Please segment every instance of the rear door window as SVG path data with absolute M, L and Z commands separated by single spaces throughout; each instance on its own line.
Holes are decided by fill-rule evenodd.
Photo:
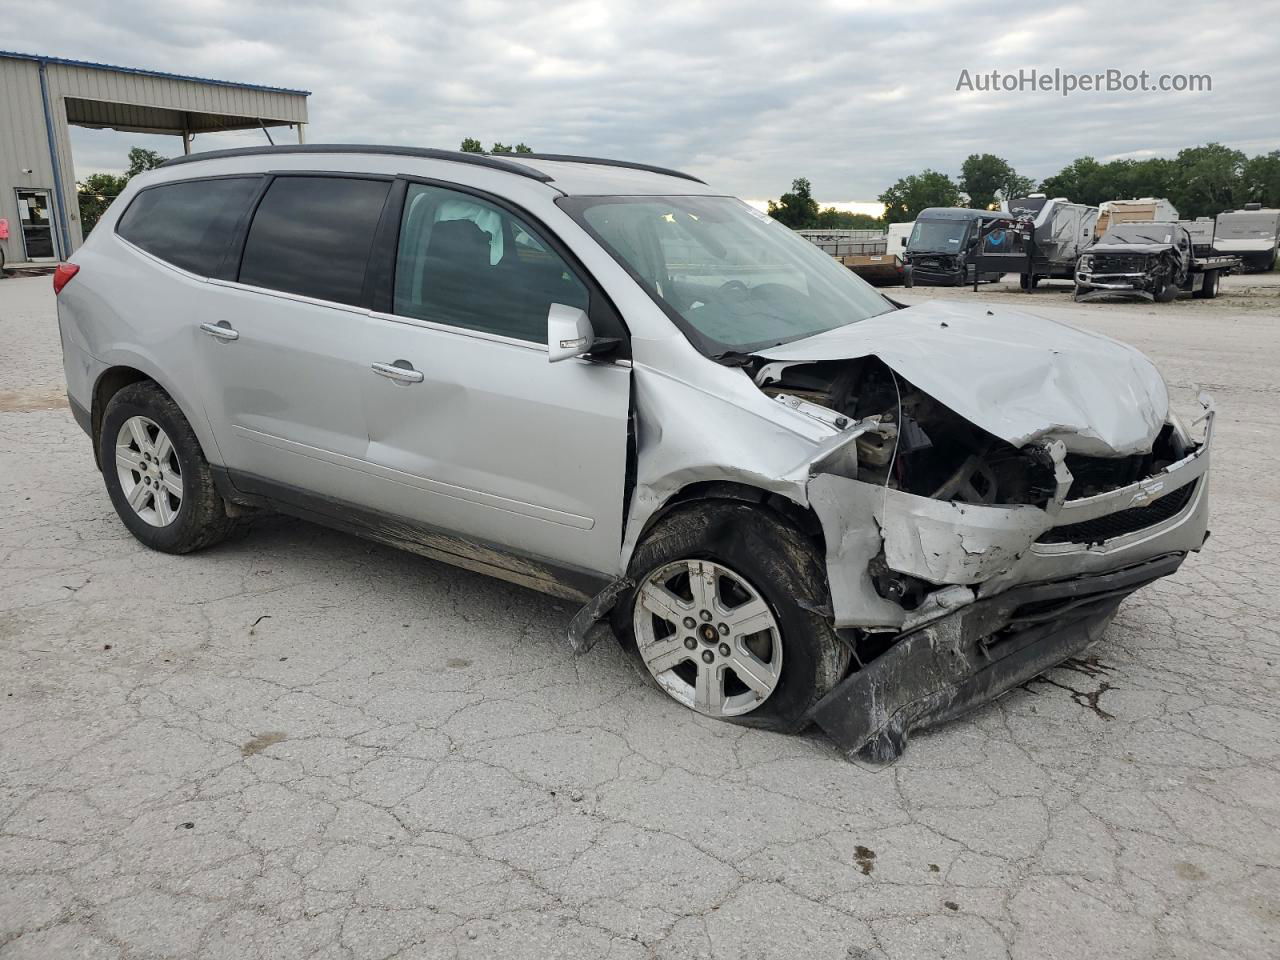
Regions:
M 195 180 L 163 184 L 143 190 L 134 199 L 117 225 L 117 233 L 133 244 L 167 262 L 201 276 L 215 276 L 234 237 L 236 225 L 245 213 L 262 180 L 257 176 Z
M 259 205 L 247 235 L 239 273 L 240 283 L 351 305 L 361 305 L 366 266 L 376 227 L 390 187 L 389 181 L 325 176 L 280 176 L 273 181 Z
M 547 315 L 552 302 L 588 310 L 589 296 L 587 288 L 562 258 L 531 228 L 505 210 L 471 195 L 430 185 L 410 184 L 405 199 L 396 261 L 393 312 L 399 315 L 545 344 Z

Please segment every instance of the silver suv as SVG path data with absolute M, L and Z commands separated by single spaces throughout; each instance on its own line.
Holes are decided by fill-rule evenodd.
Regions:
M 1099 636 L 1128 592 L 1173 571 L 1206 537 L 1210 409 L 1189 429 L 1171 415 L 1164 382 L 1145 356 L 1112 340 L 1000 307 L 945 301 L 903 308 L 769 217 L 676 171 L 590 158 L 534 155 L 506 158 L 429 150 L 342 145 L 222 151 L 181 158 L 133 180 L 55 281 L 69 395 L 122 521 L 147 547 L 179 554 L 216 543 L 242 518 L 268 508 L 316 520 L 581 603 L 568 631 L 575 650 L 615 632 L 671 698 L 702 714 L 784 731 L 818 722 L 845 750 L 876 760 L 896 756 L 911 729 L 950 718 L 1073 655 Z

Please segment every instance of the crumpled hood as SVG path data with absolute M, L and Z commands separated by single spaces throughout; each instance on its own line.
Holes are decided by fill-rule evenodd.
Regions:
M 1131 346 L 1051 320 L 996 305 L 936 301 L 890 312 L 798 341 L 756 352 L 770 361 L 811 362 L 876 356 L 902 377 L 981 428 L 1017 447 L 1044 438 L 1061 440 L 1069 452 L 1095 456 L 1120 456 L 1148 452 L 1168 416 L 1169 402 L 1165 382 L 1151 361 Z
M 1123 254 L 1146 255 L 1162 253 L 1172 248 L 1173 243 L 1105 243 L 1097 242 L 1084 250 L 1086 254 L 1104 253 L 1109 254 Z

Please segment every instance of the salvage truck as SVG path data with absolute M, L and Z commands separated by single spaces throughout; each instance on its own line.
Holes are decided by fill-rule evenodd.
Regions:
M 1196 298 L 1211 299 L 1217 296 L 1220 278 L 1239 268 L 1240 258 L 1201 252 L 1187 228 L 1178 222 L 1137 221 L 1115 224 L 1080 257 L 1075 276 L 1075 301 L 1085 301 L 1110 297 L 1140 298 L 1157 302 L 1171 302 L 1182 292 L 1189 292 Z
M 1176 570 L 1206 539 L 1212 408 L 1187 425 L 1171 409 L 1165 382 L 1147 356 L 1111 339 L 998 305 L 936 301 L 903 308 L 767 215 L 686 173 L 609 159 L 534 155 L 494 156 L 407 147 L 345 144 L 234 149 L 183 156 L 133 178 L 53 280 L 70 404 L 123 526 L 146 548 L 181 555 L 216 544 L 254 514 L 289 513 L 563 598 L 578 609 L 565 626 L 575 652 L 614 635 L 673 708 L 760 728 L 794 732 L 816 722 L 848 753 L 883 761 L 898 755 L 911 731 L 955 717 L 1079 653 L 1102 635 L 1126 595 Z

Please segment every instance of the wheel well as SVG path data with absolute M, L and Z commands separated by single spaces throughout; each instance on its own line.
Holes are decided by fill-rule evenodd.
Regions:
M 646 522 L 641 538 L 659 521 L 673 510 L 688 503 L 712 500 L 735 500 L 759 505 L 783 518 L 813 542 L 821 555 L 825 555 L 826 548 L 824 535 L 819 519 L 812 509 L 798 504 L 782 495 L 746 484 L 730 481 L 705 481 L 687 485 L 662 505 Z
M 115 394 L 125 387 L 137 382 L 153 380 L 148 376 L 137 369 L 125 366 L 116 366 L 108 369 L 99 377 L 94 387 L 91 410 L 92 439 L 96 463 L 99 458 L 101 423 L 105 408 Z

